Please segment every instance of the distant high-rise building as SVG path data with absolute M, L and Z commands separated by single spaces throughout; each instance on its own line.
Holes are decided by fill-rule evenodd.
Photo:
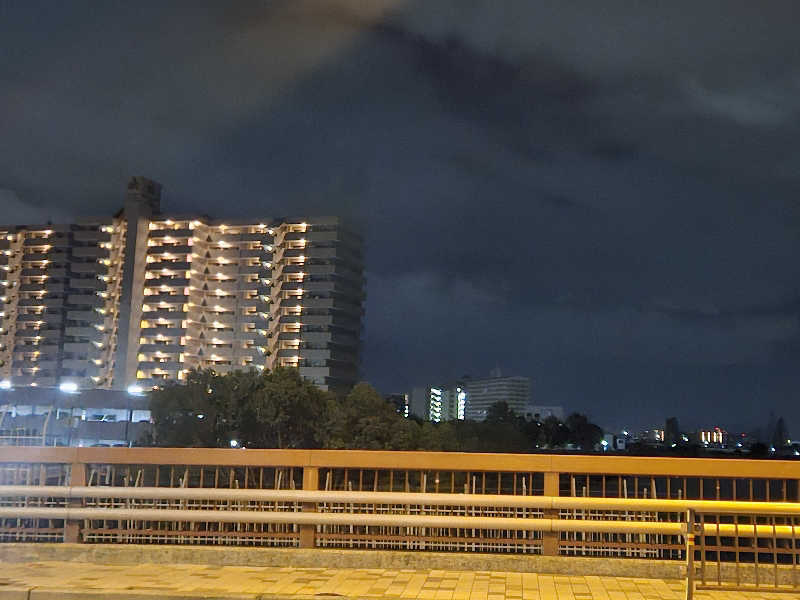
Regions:
M 364 292 L 361 237 L 336 217 L 312 217 L 218 220 L 198 215 L 165 215 L 160 212 L 161 185 L 137 176 L 130 180 L 123 209 L 117 215 L 64 225 L 0 226 L 0 380 L 5 385 L 55 386 L 74 383 L 80 388 L 150 388 L 172 379 L 182 380 L 190 368 L 211 368 L 220 373 L 249 368 L 297 367 L 302 375 L 324 389 L 343 390 L 357 382 Z
M 531 393 L 531 386 L 530 379 L 526 377 L 505 377 L 496 371 L 493 376 L 477 379 L 466 378 L 463 382 L 466 393 L 466 419 L 481 421 L 486 418 L 488 410 L 493 404 L 500 402 L 506 402 L 510 409 L 520 415 L 525 415 L 528 411 Z
M 424 419 L 437 422 L 465 419 L 465 410 L 467 394 L 463 385 L 459 382 L 414 388 L 411 397 L 411 413 Z
M 525 409 L 525 416 L 531 416 L 529 417 L 536 420 L 543 421 L 550 417 L 554 417 L 562 421 L 563 421 L 565 417 L 564 408 L 561 406 L 552 406 L 530 405 Z

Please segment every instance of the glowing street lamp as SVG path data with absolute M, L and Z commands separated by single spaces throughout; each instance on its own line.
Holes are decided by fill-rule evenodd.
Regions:
M 78 392 L 78 387 L 77 383 L 73 382 L 64 382 L 59 385 L 59 390 L 64 393 L 70 393 L 70 394 Z

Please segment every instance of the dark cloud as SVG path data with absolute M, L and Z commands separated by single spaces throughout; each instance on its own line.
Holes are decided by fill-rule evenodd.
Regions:
M 798 92 L 800 69 L 793 2 L 772 2 L 570 3 L 331 0 L 327 1 L 90 3 L 6 2 L 0 5 L 0 132 L 0 188 L 1 222 L 114 211 L 128 174 L 146 174 L 165 183 L 167 208 L 238 214 L 340 213 L 362 222 L 367 232 L 368 289 L 365 376 L 389 392 L 432 378 L 480 374 L 497 365 L 533 377 L 538 399 L 585 411 L 608 425 L 650 424 L 672 410 L 691 423 L 715 419 L 722 407 L 745 423 L 767 405 L 800 423 L 792 394 L 797 387 L 800 215 Z

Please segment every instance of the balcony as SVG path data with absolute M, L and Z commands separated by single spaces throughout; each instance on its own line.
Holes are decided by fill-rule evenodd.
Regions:
M 16 317 L 17 322 L 41 322 L 44 324 L 45 320 L 50 321 L 52 320 L 52 316 L 58 316 L 60 320 L 60 315 L 47 315 L 43 313 L 39 315 L 35 314 L 20 314 Z
M 146 265 L 146 271 L 151 272 L 157 272 L 166 271 L 173 272 L 177 274 L 181 274 L 191 269 L 192 263 L 183 261 L 172 262 L 168 261 L 162 262 L 151 262 Z
M 69 265 L 72 273 L 99 275 L 108 273 L 108 266 L 95 262 L 86 262 L 84 263 L 74 262 Z
M 72 247 L 72 256 L 78 258 L 88 258 L 101 259 L 108 258 L 110 254 L 109 250 L 98 246 L 90 246 L 86 247 Z
M 138 363 L 138 369 L 144 371 L 150 371 L 157 370 L 169 372 L 177 372 L 183 369 L 183 363 L 176 361 L 167 361 L 163 362 L 155 361 L 143 361 Z
M 95 307 L 100 307 L 105 304 L 104 300 L 96 294 L 69 294 L 67 297 L 67 302 L 72 305 L 88 306 Z
M 81 325 L 87 325 L 91 326 L 96 325 L 103 325 L 107 327 L 110 327 L 112 323 L 103 316 L 94 311 L 67 311 L 67 318 L 71 321 L 76 321 L 81 323 Z
M 44 267 L 36 268 L 23 268 L 20 273 L 21 277 L 41 277 L 49 275 L 48 270 Z
M 150 230 L 148 234 L 150 240 L 162 240 L 165 238 L 171 238 L 176 240 L 180 240 L 189 238 L 193 238 L 195 232 L 191 229 L 179 229 L 175 230 L 169 229 L 165 229 L 161 230 Z
M 160 335 L 163 337 L 180 337 L 185 336 L 186 330 L 182 328 L 158 327 L 141 328 L 141 337 L 148 338 L 156 338 Z
M 160 352 L 164 354 L 178 354 L 184 351 L 183 347 L 177 344 L 143 344 L 139 346 L 139 352 L 144 354 Z
M 193 251 L 193 247 L 188 245 L 177 245 L 173 246 L 159 245 L 154 246 L 149 246 L 147 250 L 147 255 L 156 256 L 165 254 L 179 256 L 191 255 Z
M 81 230 L 73 232 L 73 240 L 80 242 L 91 242 L 95 243 L 106 242 L 111 242 L 111 234 L 109 233 L 97 230 Z
M 99 340 L 105 334 L 94 327 L 65 327 L 65 335 L 69 337 L 82 338 L 92 340 Z
M 145 287 L 158 290 L 165 288 L 171 288 L 182 289 L 189 286 L 189 279 L 182 277 L 157 277 L 150 279 L 146 279 L 144 283 Z
M 106 284 L 95 277 L 96 278 L 72 278 L 69 282 L 69 287 L 74 290 L 89 290 L 98 291 L 106 289 Z
M 96 353 L 98 355 L 102 352 L 89 342 L 68 342 L 63 345 L 65 354 L 81 355 L 85 355 L 91 358 L 93 358 Z
M 160 319 L 173 320 L 181 320 L 186 319 L 187 313 L 182 310 L 174 311 L 164 308 L 152 310 L 152 305 L 150 310 L 142 313 L 142 318 L 148 320 L 156 320 Z

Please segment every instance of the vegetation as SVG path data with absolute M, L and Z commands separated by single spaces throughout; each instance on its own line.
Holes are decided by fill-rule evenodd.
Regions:
M 591 451 L 602 438 L 602 430 L 579 414 L 573 414 L 564 423 L 551 416 L 542 422 L 527 420 L 517 415 L 503 402 L 492 406 L 485 422 L 457 421 L 437 424 L 404 418 L 370 385 L 361 382 L 344 398 L 321 390 L 301 378 L 296 369 L 279 369 L 269 372 L 241 371 L 221 376 L 209 370 L 191 371 L 184 383 L 171 382 L 150 396 L 154 426 L 148 439 L 142 440 L 142 444 L 175 447 L 319 448 L 342 449 L 466 451 L 473 452 L 526 452 L 570 446 Z

